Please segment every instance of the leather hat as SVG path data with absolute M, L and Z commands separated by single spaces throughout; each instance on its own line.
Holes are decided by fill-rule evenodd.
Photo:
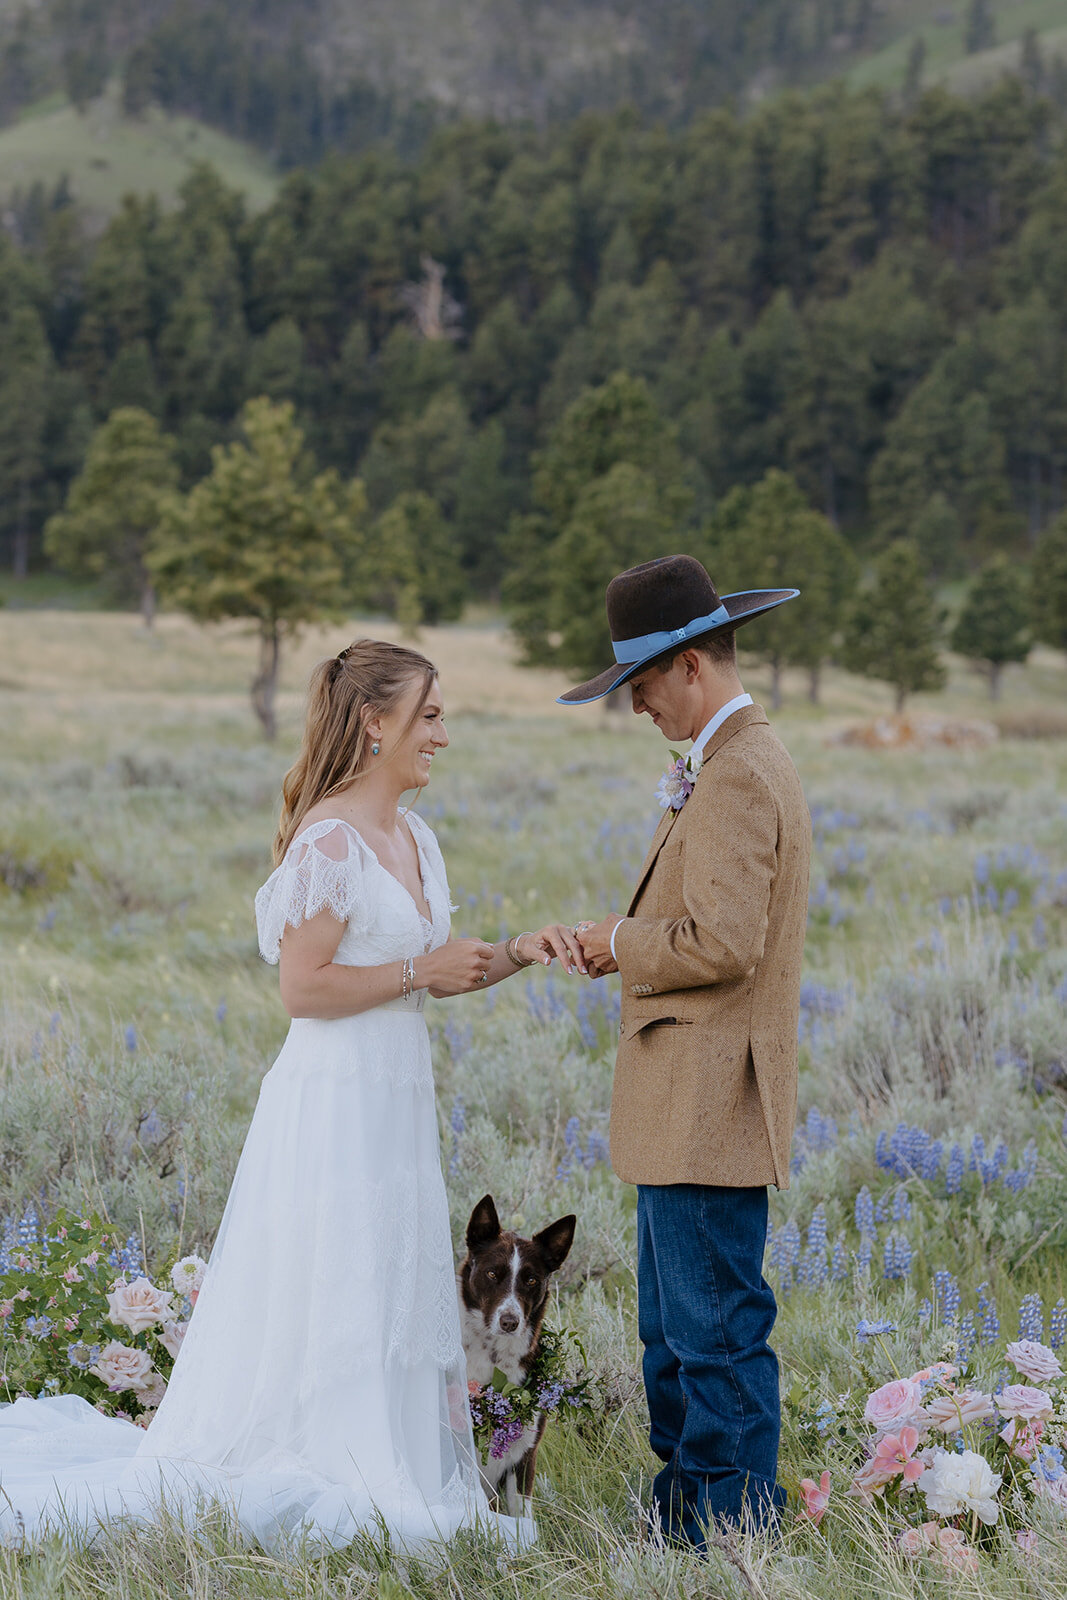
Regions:
M 558 697 L 558 704 L 581 704 L 596 700 L 627 681 L 651 661 L 683 645 L 735 628 L 798 596 L 798 589 L 753 590 L 719 596 L 705 567 L 692 556 L 676 555 L 645 562 L 614 577 L 606 590 L 607 617 L 616 660 L 604 672 Z

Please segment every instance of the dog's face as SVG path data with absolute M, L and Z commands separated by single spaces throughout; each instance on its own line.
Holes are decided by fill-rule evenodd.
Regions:
M 467 1309 L 481 1317 L 486 1332 L 492 1336 L 519 1337 L 527 1331 L 532 1335 L 538 1330 L 546 1307 L 550 1276 L 562 1265 L 572 1246 L 576 1223 L 574 1214 L 563 1217 L 529 1239 L 502 1230 L 492 1197 L 487 1194 L 473 1210 L 466 1232 L 468 1252 L 460 1273 L 461 1293 Z

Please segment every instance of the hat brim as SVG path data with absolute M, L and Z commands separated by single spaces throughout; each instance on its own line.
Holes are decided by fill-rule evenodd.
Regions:
M 719 597 L 729 613 L 727 620 L 688 639 L 675 648 L 683 648 L 717 634 L 733 630 L 798 596 L 800 591 L 796 589 L 745 591 Z M 666 653 L 657 649 L 639 660 L 621 665 L 616 663 L 597 676 L 557 697 L 557 703 L 571 705 L 590 703 L 608 694 L 628 681 L 652 661 Z

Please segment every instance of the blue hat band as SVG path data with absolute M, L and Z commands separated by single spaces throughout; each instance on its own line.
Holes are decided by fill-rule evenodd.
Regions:
M 612 642 L 616 661 L 621 665 L 630 664 L 664 652 L 685 641 L 731 619 L 731 615 L 725 605 L 720 605 L 713 613 L 694 619 L 681 628 L 656 632 L 629 639 Z

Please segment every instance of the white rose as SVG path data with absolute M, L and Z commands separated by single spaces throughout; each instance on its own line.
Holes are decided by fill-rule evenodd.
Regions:
M 197 1254 L 193 1253 L 179 1260 L 170 1271 L 174 1288 L 178 1293 L 187 1296 L 201 1288 L 208 1263 Z
M 984 1523 L 991 1525 L 998 1520 L 1000 1508 L 995 1498 L 1002 1482 L 1001 1475 L 993 1473 L 986 1459 L 974 1451 L 952 1452 L 936 1449 L 918 1483 L 930 1509 L 940 1516 L 949 1517 L 966 1512 L 974 1513 Z
M 1007 1345 L 1006 1352 L 1007 1358 L 1022 1376 L 1035 1384 L 1043 1385 L 1063 1376 L 1063 1369 L 1057 1357 L 1051 1349 L 1040 1342 L 1024 1339 Z
M 181 1322 L 167 1321 L 158 1332 L 157 1336 L 173 1358 L 177 1358 L 189 1326 L 187 1321 Z
M 111 1341 L 101 1352 L 97 1362 L 88 1369 L 103 1381 L 113 1393 L 129 1389 L 140 1390 L 150 1383 L 153 1366 L 150 1356 L 144 1350 L 125 1346 L 116 1341 Z
M 158 1290 L 147 1278 L 139 1277 L 131 1283 L 117 1282 L 107 1296 L 110 1320 L 118 1325 L 127 1327 L 135 1334 L 173 1317 L 175 1309 L 171 1292 Z

